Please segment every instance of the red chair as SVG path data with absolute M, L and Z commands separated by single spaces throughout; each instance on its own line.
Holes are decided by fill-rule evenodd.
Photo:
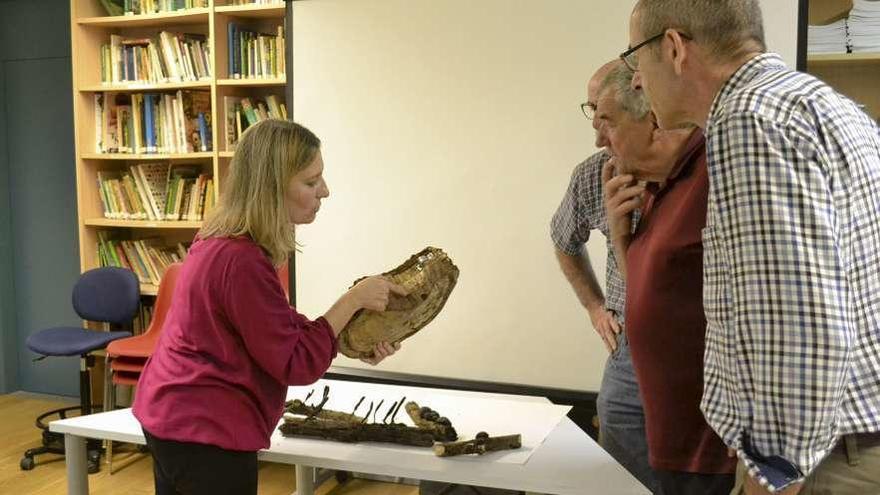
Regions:
M 277 269 L 278 276 L 285 294 L 288 300 L 290 299 L 289 294 L 289 281 L 288 263 L 287 261 Z
M 169 309 L 180 268 L 182 263 L 173 263 L 167 267 L 161 279 L 155 303 L 151 322 L 147 330 L 142 334 L 114 341 L 106 349 L 105 372 L 105 410 L 111 410 L 116 408 L 116 385 L 135 386 L 148 359 L 155 349 Z M 112 441 L 108 441 L 106 452 L 106 456 L 109 466 L 110 474 L 113 474 L 112 463 Z

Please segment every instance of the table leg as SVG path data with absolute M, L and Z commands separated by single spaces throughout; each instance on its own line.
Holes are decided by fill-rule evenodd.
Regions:
M 65 434 L 65 454 L 67 477 L 68 495 L 87 495 L 89 491 L 88 482 L 88 465 L 85 438 L 69 434 Z
M 295 495 L 314 495 L 314 468 L 298 464 L 296 466 L 296 490 Z

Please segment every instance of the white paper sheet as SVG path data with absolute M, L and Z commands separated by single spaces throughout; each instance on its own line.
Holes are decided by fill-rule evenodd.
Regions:
M 316 405 L 321 401 L 325 384 L 330 384 L 330 398 L 324 408 L 350 413 L 361 396 L 366 397 L 356 413 L 362 417 L 370 407 L 370 402 L 377 404 L 384 399 L 382 407 L 376 417 L 376 422 L 381 422 L 391 404 L 406 396 L 406 402 L 415 401 L 421 406 L 427 406 L 449 419 L 459 435 L 459 440 L 473 439 L 477 432 L 485 431 L 492 436 L 522 434 L 522 449 L 494 452 L 483 455 L 480 460 L 516 464 L 525 464 L 531 455 L 544 441 L 547 436 L 570 410 L 570 406 L 559 406 L 544 400 L 508 397 L 501 398 L 494 394 L 481 394 L 410 387 L 401 387 L 364 383 L 321 380 L 314 385 L 302 387 L 290 387 L 287 399 L 304 399 L 310 390 L 315 390 L 307 404 Z M 364 444 L 365 454 L 374 449 L 405 450 L 413 455 L 434 456 L 432 449 L 376 442 Z M 412 426 L 413 423 L 402 406 L 394 421 Z M 459 456 L 457 460 L 462 460 L 476 456 Z

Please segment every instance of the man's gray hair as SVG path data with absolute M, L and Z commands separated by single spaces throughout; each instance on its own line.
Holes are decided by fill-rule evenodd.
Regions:
M 621 63 L 613 67 L 603 79 L 599 87 L 599 95 L 603 94 L 607 90 L 613 90 L 615 99 L 620 107 L 635 120 L 641 120 L 645 118 L 650 111 L 650 106 L 646 96 L 642 90 L 637 90 L 632 88 L 632 81 L 634 74 L 628 67 Z
M 679 30 L 707 49 L 710 56 L 722 62 L 735 60 L 746 53 L 754 51 L 765 52 L 766 48 L 761 9 L 758 0 L 640 0 L 635 9 L 640 13 L 639 28 L 645 38 L 657 35 L 667 29 Z

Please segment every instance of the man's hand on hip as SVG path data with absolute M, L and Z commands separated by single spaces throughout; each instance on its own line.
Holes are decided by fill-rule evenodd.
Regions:
M 621 333 L 621 328 L 615 317 L 614 313 L 603 306 L 597 306 L 588 311 L 592 324 L 595 329 L 602 339 L 609 353 L 613 352 L 617 350 L 617 334 Z

